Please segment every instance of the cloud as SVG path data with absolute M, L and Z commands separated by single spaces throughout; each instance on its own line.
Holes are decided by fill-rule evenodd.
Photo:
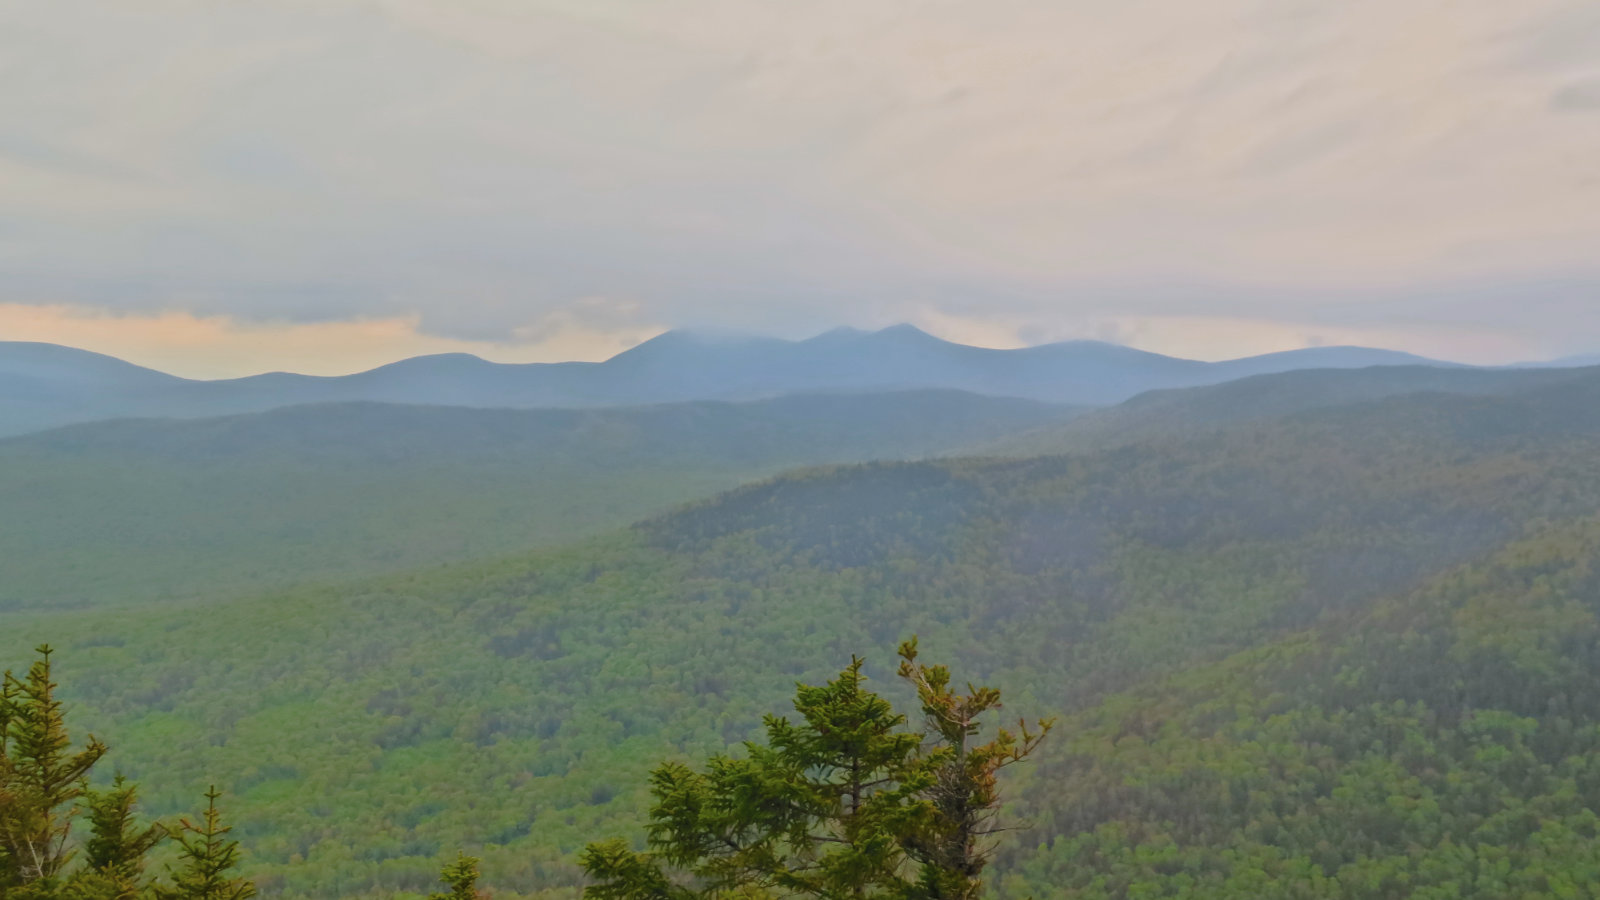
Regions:
M 1137 0 L 827 1 L 780 7 L 732 0 L 330 0 L 251 4 L 58 0 L 12 11 L 0 47 L 0 303 L 60 305 L 144 316 L 175 310 L 242 323 L 414 322 L 421 335 L 473 345 L 509 344 L 570 318 L 631 311 L 600 331 L 708 323 L 788 333 L 940 315 L 999 323 L 1025 317 L 1034 336 L 1092 330 L 1120 314 L 1304 323 L 1321 329 L 1492 320 L 1483 303 L 1523 309 L 1524 287 L 1556 274 L 1587 279 L 1600 233 L 1600 117 L 1582 115 L 1596 74 L 1592 2 L 1205 0 L 1177 5 Z M 1563 318 L 1573 310 L 1551 293 L 1527 333 L 1552 345 L 1579 339 Z M 1465 286 L 1471 295 L 1438 304 L 1416 296 Z
M 1600 78 L 1574 82 L 1563 86 L 1551 94 L 1551 104 L 1554 109 L 1570 111 L 1589 111 L 1600 110 Z
M 1309 290 L 1290 287 L 1255 286 L 1224 291 L 1206 285 L 1152 284 L 1143 289 L 1108 288 L 1070 302 L 1075 314 L 1061 315 L 1059 305 L 1018 303 L 972 304 L 954 313 L 937 308 L 904 309 L 905 317 L 932 333 L 955 341 L 1004 348 L 1075 339 L 1103 340 L 1181 357 L 1219 360 L 1308 346 L 1353 345 L 1402 349 L 1435 358 L 1490 365 L 1553 357 L 1585 345 L 1585 336 L 1600 334 L 1600 280 L 1545 279 L 1535 281 L 1445 285 L 1427 289 Z M 1565 343 L 1550 338 L 1550 323 L 1560 323 L 1575 339 Z
M 321 375 L 336 375 L 362 371 L 406 357 L 442 353 L 471 353 L 499 362 L 516 363 L 606 359 L 662 331 L 659 327 L 631 325 L 608 329 L 587 324 L 581 315 L 553 314 L 539 330 L 501 341 L 483 342 L 437 337 L 422 330 L 417 316 L 318 322 L 254 321 L 219 315 L 203 316 L 180 310 L 116 314 L 76 307 L 0 303 L 0 334 L 11 340 L 59 343 L 114 355 L 142 365 L 190 378 L 229 378 L 279 370 Z

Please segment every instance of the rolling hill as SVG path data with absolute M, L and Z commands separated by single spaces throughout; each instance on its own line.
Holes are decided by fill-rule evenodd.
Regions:
M 1223 428 L 1249 423 L 1269 421 L 1300 413 L 1415 394 L 1500 396 L 1593 379 L 1596 368 L 1488 369 L 1405 366 L 1376 366 L 1352 370 L 1320 369 L 1254 376 L 1212 386 L 1150 391 L 1121 404 L 1090 412 L 1069 422 L 1048 425 L 1029 433 L 1005 436 L 972 448 L 973 452 L 1022 457 L 1067 452 L 1081 452 L 1155 440 L 1187 440 Z
M 300 406 L 249 415 L 193 420 L 129 420 L 79 425 L 0 441 L 0 557 L 8 560 L 0 590 L 0 608 L 134 603 L 170 597 L 220 597 L 312 580 L 378 573 L 568 542 L 792 466 L 941 455 L 998 433 L 1010 433 L 1071 418 L 1074 409 L 1019 400 L 931 391 L 873 395 L 805 395 L 744 404 L 704 403 L 596 410 L 489 410 L 362 403 Z
M 0 343 L 0 435 L 23 433 L 75 422 L 121 417 L 186 417 L 227 415 L 301 404 L 367 401 L 406 404 L 525 408 L 621 406 L 713 400 L 746 401 L 796 393 L 946 389 L 1075 405 L 1113 404 L 1150 389 L 1210 384 L 1252 375 L 1306 368 L 1340 368 L 1406 364 L 1446 365 L 1391 351 L 1338 347 L 1313 348 L 1216 363 L 1178 359 L 1109 344 L 1081 340 L 1008 351 L 953 344 L 904 325 L 870 333 L 841 328 L 802 342 L 763 338 L 714 338 L 687 332 L 668 332 L 601 363 L 497 364 L 464 354 L 417 357 L 349 376 L 321 377 L 279 373 L 216 381 L 181 380 L 79 350 L 42 344 Z
M 23 342 L 0 342 L 0 436 L 23 433 L 75 422 L 114 418 L 162 401 L 158 398 L 182 387 L 184 380 L 100 354 L 50 344 Z
M 1489 394 L 1410 393 L 1233 424 L 1182 442 L 1158 440 L 1057 457 L 876 463 L 811 469 L 760 482 L 562 550 L 201 606 L 176 602 L 86 616 L 56 611 L 5 613 L 0 652 L 20 664 L 31 644 L 51 639 L 79 721 L 113 745 L 113 762 L 145 785 L 154 812 L 187 808 L 197 783 L 226 786 L 256 875 L 274 897 L 372 896 L 429 889 L 438 858 L 463 845 L 485 857 L 485 882 L 505 894 L 573 898 L 578 879 L 572 856 L 589 839 L 638 833 L 646 770 L 663 756 L 702 756 L 752 735 L 764 713 L 782 708 L 795 680 L 818 681 L 861 652 L 884 685 L 894 641 L 919 632 L 927 655 L 1007 689 L 1008 712 L 1066 716 L 1037 766 L 1012 783 L 1012 814 L 1029 828 L 1008 838 L 994 885 L 996 897 L 1308 898 L 1577 896 L 1594 881 L 1600 788 L 1600 590 L 1600 373 Z

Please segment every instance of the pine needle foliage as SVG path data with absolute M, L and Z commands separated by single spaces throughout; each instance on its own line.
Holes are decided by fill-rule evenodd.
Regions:
M 134 812 L 137 802 L 137 787 L 118 774 L 111 788 L 103 791 L 87 791 L 84 804 L 88 812 L 91 836 L 84 846 L 84 868 L 67 883 L 65 893 L 67 900 L 135 900 L 149 895 L 151 887 L 145 875 L 145 856 L 151 849 L 167 836 L 167 830 L 159 824 L 139 825 Z
M 441 872 L 441 881 L 450 889 L 445 892 L 437 892 L 430 894 L 428 900 L 482 900 L 488 895 L 477 890 L 476 886 L 479 876 L 478 864 L 481 860 L 458 852 L 457 860 L 444 866 Z
M 906 837 L 907 853 L 921 865 L 919 887 L 926 900 L 977 900 L 983 892 L 982 874 L 990 859 L 995 835 L 1003 830 L 996 822 L 1001 799 L 997 777 L 1000 770 L 1029 757 L 1055 724 L 1051 719 L 1040 720 L 1032 726 L 1022 719 L 1014 731 L 1001 727 L 990 742 L 975 744 L 984 714 L 1002 707 L 999 689 L 967 685 L 965 695 L 952 690 L 949 667 L 919 663 L 916 637 L 900 645 L 900 676 L 915 687 L 922 709 L 928 742 L 925 758 L 931 768 L 934 780 L 922 795 L 934 808 L 925 828 Z
M 649 854 L 631 854 L 618 844 L 591 845 L 580 861 L 595 881 L 586 895 L 603 900 L 675 899 L 700 896 L 750 896 L 838 898 L 906 897 L 912 883 L 905 877 L 906 857 L 897 837 L 930 811 L 916 795 L 928 782 L 917 767 L 918 735 L 904 731 L 905 718 L 866 687 L 860 658 L 823 687 L 798 685 L 795 705 L 800 721 L 769 715 L 765 721 L 767 744 L 746 743 L 746 758 L 712 757 L 703 773 L 675 761 L 659 767 L 652 776 L 653 805 L 648 832 Z M 677 886 L 659 867 L 663 863 L 681 871 L 694 890 Z
M 992 812 L 1000 800 L 994 776 L 1000 767 L 1025 758 L 1037 745 L 1049 723 L 1016 736 L 1004 730 L 989 744 L 969 746 L 980 715 L 999 706 L 999 692 L 985 687 L 965 696 L 950 694 L 946 669 L 916 666 L 914 640 L 903 648 L 908 679 L 925 683 L 924 713 L 959 717 L 959 726 L 930 722 L 929 736 L 907 728 L 907 718 L 866 687 L 860 658 L 824 686 L 798 685 L 794 704 L 799 720 L 768 716 L 765 744 L 746 743 L 744 758 L 714 756 L 702 771 L 671 761 L 654 771 L 647 852 L 633 852 L 620 840 L 590 845 L 579 860 L 592 880 L 584 895 L 592 900 L 691 900 L 695 898 L 817 898 L 821 900 L 939 900 L 978 897 Z
M 86 794 L 86 775 L 108 749 L 91 735 L 83 749 L 74 753 L 51 671 L 51 647 L 42 645 L 35 649 L 39 656 L 22 679 L 6 672 L 0 687 L 0 894 L 10 898 L 48 897 L 59 887 L 62 873 L 74 854 L 69 842 L 75 812 L 74 803 Z
M 205 795 L 208 803 L 200 825 L 183 818 L 177 826 L 169 829 L 169 836 L 180 845 L 181 864 L 168 871 L 172 884 L 157 889 L 158 900 L 248 900 L 257 893 L 254 884 L 246 879 L 229 876 L 239 863 L 240 855 L 238 842 L 226 838 L 232 826 L 224 826 L 217 803 L 221 794 L 213 785 Z

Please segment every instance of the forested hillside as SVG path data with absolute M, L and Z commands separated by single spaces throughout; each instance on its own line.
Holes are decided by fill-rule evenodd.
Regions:
M 1211 386 L 1152 391 L 1065 423 L 1048 425 L 1021 435 L 1006 435 L 972 449 L 976 452 L 1022 457 L 1054 453 L 1090 451 L 1161 439 L 1185 440 L 1214 429 L 1272 420 L 1299 413 L 1421 393 L 1450 395 L 1505 396 L 1571 382 L 1582 382 L 1595 377 L 1594 369 L 1568 368 L 1524 369 L 1484 369 L 1411 366 L 1376 366 L 1359 369 L 1316 369 L 1250 377 Z
M 0 559 L 6 559 L 0 607 L 66 607 L 179 598 L 217 599 L 297 583 L 394 571 L 569 542 L 796 465 L 939 455 L 988 438 L 1065 420 L 1077 412 L 1071 408 L 951 392 L 796 396 L 748 404 L 703 403 L 607 410 L 502 410 L 357 404 L 295 407 L 261 414 L 196 420 L 133 420 L 74 426 L 0 442 Z
M 1593 517 L 1540 528 L 1480 562 L 1458 568 L 1352 615 L 1335 616 L 1312 629 L 1114 698 L 1064 724 L 1070 740 L 1022 787 L 1023 809 L 1043 844 L 1009 849 L 1005 897 L 1048 884 L 1053 895 L 1080 898 L 1506 898 L 1589 897 L 1600 882 L 1600 618 L 1600 520 Z
M 117 748 L 113 763 L 143 784 L 155 814 L 190 808 L 195 785 L 214 781 L 231 792 L 251 871 L 271 896 L 354 896 L 430 890 L 440 861 L 461 845 L 484 856 L 484 882 L 505 893 L 572 898 L 580 881 L 574 855 L 591 839 L 638 836 L 649 768 L 662 757 L 703 757 L 758 732 L 762 714 L 785 707 L 796 679 L 818 684 L 860 651 L 875 684 L 893 697 L 893 645 L 915 632 L 931 654 L 1007 691 L 1008 708 L 1026 716 L 1064 714 L 1036 766 L 1012 783 L 1012 813 L 1031 825 L 1009 839 L 992 885 L 998 897 L 1356 898 L 1585 896 L 1596 875 L 1597 616 L 1600 485 L 1600 379 L 1591 375 L 1492 396 L 1407 394 L 1219 428 L 1185 443 L 1164 439 L 1071 456 L 840 465 L 785 475 L 572 547 L 479 564 L 207 605 L 173 603 L 87 616 L 45 611 L 7 613 L 0 652 L 19 663 L 39 640 L 52 640 L 79 719 Z

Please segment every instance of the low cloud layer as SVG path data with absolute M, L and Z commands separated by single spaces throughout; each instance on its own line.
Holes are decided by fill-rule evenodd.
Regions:
M 14 6 L 0 19 L 0 304 L 54 309 L 62 323 L 113 314 L 132 324 L 176 316 L 270 330 L 406 322 L 394 356 L 414 346 L 478 347 L 491 356 L 595 356 L 664 327 L 714 325 L 783 333 L 911 320 L 953 337 L 999 343 L 1104 335 L 1202 357 L 1364 336 L 1427 352 L 1493 360 L 1600 348 L 1600 8 L 1588 1 L 1200 0 L 1191 3 L 896 0 L 779 5 L 717 0 L 488 0 L 243 3 L 58 1 Z

